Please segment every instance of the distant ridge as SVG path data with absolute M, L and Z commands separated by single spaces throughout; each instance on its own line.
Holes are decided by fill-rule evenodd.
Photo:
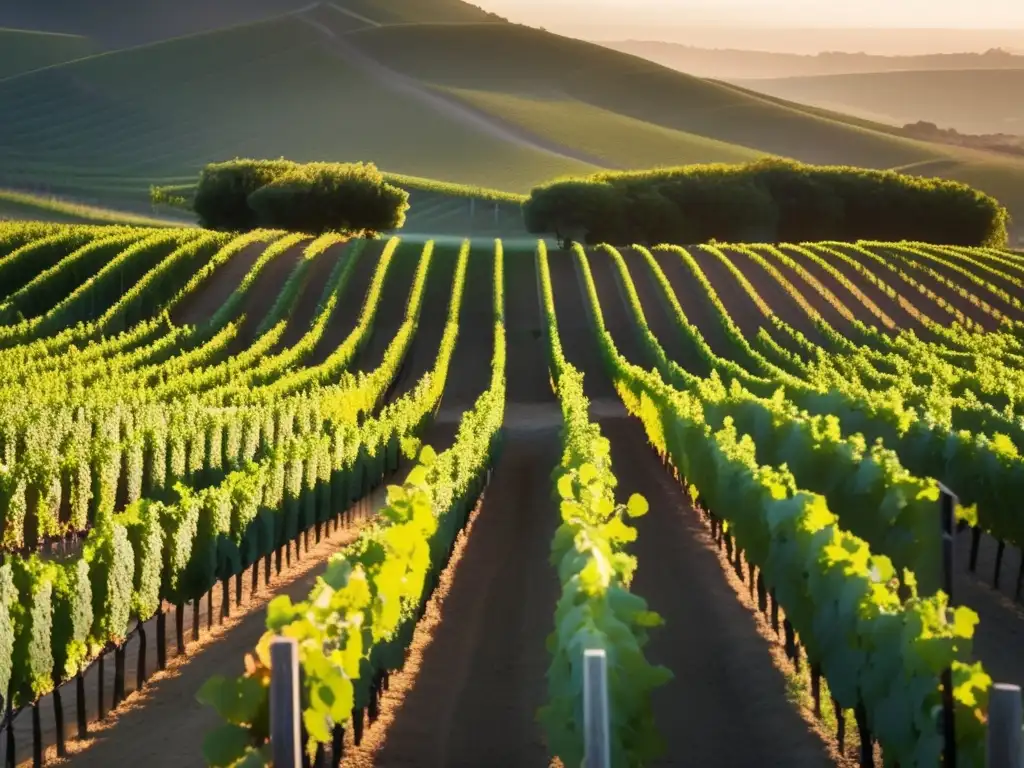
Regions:
M 889 56 L 831 51 L 824 51 L 813 55 L 730 48 L 711 48 L 648 40 L 598 41 L 605 47 L 639 56 L 689 74 L 728 80 L 735 79 L 775 78 L 902 71 L 985 69 L 1024 69 L 1024 57 L 998 47 L 982 53 L 948 53 L 908 56 Z

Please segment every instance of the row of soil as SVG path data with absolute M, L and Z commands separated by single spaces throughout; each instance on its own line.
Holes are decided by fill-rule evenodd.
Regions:
M 248 348 L 257 339 L 257 332 L 291 274 L 302 260 L 305 244 L 301 243 L 279 254 L 263 267 L 243 298 L 240 312 L 244 317 L 238 332 L 229 349 L 229 355 L 236 355 Z
M 459 252 L 458 247 L 442 246 L 435 249 L 424 292 L 423 303 L 416 332 L 406 356 L 391 388 L 391 396 L 398 399 L 414 388 L 421 377 L 432 369 L 436 361 L 446 324 Z
M 640 423 L 624 415 L 600 418 L 602 432 L 611 440 L 613 467 L 619 483 L 618 498 L 641 492 L 648 500 L 652 511 L 637 521 L 638 537 L 631 550 L 638 557 L 638 568 L 631 588 L 665 618 L 666 625 L 653 631 L 645 653 L 653 663 L 663 664 L 674 672 L 674 679 L 653 695 L 654 717 L 668 748 L 656 765 L 739 766 L 773 764 L 793 766 L 830 765 L 829 751 L 787 699 L 786 678 L 774 666 L 768 641 L 759 633 L 753 616 L 737 601 L 708 536 L 680 487 L 672 481 L 650 450 Z M 609 385 L 595 337 L 585 323 L 573 322 L 567 315 L 578 311 L 579 281 L 571 261 L 556 265 L 552 259 L 552 280 L 563 346 L 569 361 L 582 371 L 593 392 L 603 393 Z M 602 254 L 589 259 L 605 322 L 620 352 L 635 364 L 647 366 L 615 279 L 610 257 Z
M 304 284 L 297 299 L 283 335 L 274 352 L 294 346 L 309 331 L 324 293 L 324 289 L 328 282 L 333 270 L 348 248 L 348 243 L 342 243 L 331 247 L 314 258 L 307 271 Z
M 458 564 L 446 588 L 440 623 L 412 651 L 419 662 L 408 691 L 396 702 L 387 702 L 377 733 L 371 732 L 366 748 L 346 759 L 346 765 L 398 766 L 547 765 L 547 749 L 533 715 L 544 700 L 545 644 L 557 595 L 557 582 L 545 558 L 558 519 L 550 499 L 550 472 L 558 457 L 558 414 L 551 390 L 547 388 L 548 423 L 506 418 L 504 446 Z M 493 262 L 486 250 L 471 256 L 460 320 L 460 334 L 439 414 L 425 441 L 442 450 L 454 437 L 461 415 L 487 387 L 493 344 Z M 519 344 L 509 350 L 509 411 L 514 415 L 516 402 L 538 405 L 538 384 L 522 374 L 528 369 L 546 370 L 543 346 Z M 530 304 L 537 309 L 534 261 L 525 253 L 506 260 L 507 298 L 512 295 L 508 286 L 523 285 L 509 311 L 520 329 L 531 321 Z
M 374 320 L 372 333 L 353 363 L 350 370 L 372 371 L 379 367 L 390 343 L 405 320 L 409 298 L 415 281 L 415 277 L 422 253 L 422 247 L 414 244 L 401 244 L 392 257 L 380 294 L 380 303 Z M 361 258 L 366 257 L 365 251 Z M 333 352 L 333 347 L 328 353 Z
M 359 255 L 349 278 L 347 286 L 336 305 L 319 342 L 310 357 L 309 365 L 319 365 L 340 346 L 355 327 L 365 302 L 366 296 L 385 244 L 381 242 L 369 242 Z
M 235 254 L 215 270 L 212 275 L 195 290 L 182 298 L 170 312 L 172 322 L 178 325 L 200 325 L 210 320 L 227 299 L 238 287 L 243 279 L 269 245 L 261 242 L 252 244 Z

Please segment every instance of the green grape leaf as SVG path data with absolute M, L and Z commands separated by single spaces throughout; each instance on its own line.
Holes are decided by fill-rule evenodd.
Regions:
M 646 514 L 649 510 L 649 505 L 646 499 L 642 496 L 638 494 L 632 494 L 629 499 L 626 506 L 628 516 L 632 518 L 637 518 Z

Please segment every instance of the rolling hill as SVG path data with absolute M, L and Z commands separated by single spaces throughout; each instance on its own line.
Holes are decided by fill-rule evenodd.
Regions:
M 78 0 L 6 0 L 0 7 L 0 25 L 88 36 L 111 47 L 127 47 L 205 32 L 266 19 L 311 6 L 310 0 L 129 0 L 102 0 L 85 3 Z M 500 18 L 462 0 L 346 0 L 343 4 L 356 18 L 362 17 L 364 24 L 384 24 L 430 21 L 441 22 L 471 22 L 494 21 Z
M 0 79 L 12 76 L 44 67 L 92 55 L 100 50 L 100 46 L 92 40 L 84 36 L 15 29 L 0 29 Z
M 904 138 L 888 126 L 677 72 L 641 58 L 517 24 L 499 23 L 475 7 L 452 0 L 338 0 L 263 20 L 90 57 L 0 80 L 0 186 L 59 194 L 96 205 L 145 207 L 150 184 L 190 184 L 204 163 L 237 156 L 288 157 L 297 160 L 368 160 L 393 173 L 521 193 L 540 182 L 562 175 L 695 162 L 741 162 L 771 153 L 810 162 L 899 169 L 963 180 L 996 195 L 1024 222 L 1024 160 Z
M 768 79 L 750 79 L 737 82 L 745 87 L 783 98 L 838 110 L 873 119 L 900 124 L 923 120 L 971 134 L 1024 134 L 1024 105 L 1019 98 L 1024 92 L 1024 56 L 1020 69 L 976 69 L 890 72 Z

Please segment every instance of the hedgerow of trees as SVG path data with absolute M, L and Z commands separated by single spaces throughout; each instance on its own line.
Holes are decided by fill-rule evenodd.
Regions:
M 207 165 L 202 171 L 192 204 L 201 226 L 215 230 L 244 231 L 260 228 L 280 229 L 317 234 L 334 231 L 352 234 L 370 235 L 403 227 L 410 197 L 406 191 L 387 182 L 373 163 L 298 163 L 286 160 L 237 160 Z
M 798 242 L 820 240 L 911 240 L 963 245 L 1006 245 L 1008 213 L 994 198 L 959 182 L 842 166 L 813 166 L 780 159 L 766 159 L 743 165 L 696 165 L 639 172 L 605 172 L 582 178 L 561 179 L 534 189 L 524 206 L 527 229 L 534 234 L 554 235 L 561 240 L 612 244 L 695 243 L 719 240 L 738 242 Z

